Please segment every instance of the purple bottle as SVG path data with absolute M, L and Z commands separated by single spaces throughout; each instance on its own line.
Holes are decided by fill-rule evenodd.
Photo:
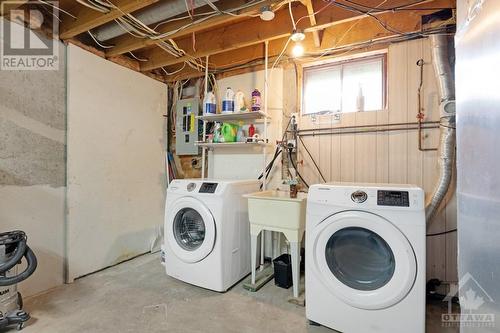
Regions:
M 254 89 L 254 90 L 251 95 L 252 97 L 252 103 L 251 110 L 254 111 L 259 111 L 261 108 L 261 94 L 258 89 Z

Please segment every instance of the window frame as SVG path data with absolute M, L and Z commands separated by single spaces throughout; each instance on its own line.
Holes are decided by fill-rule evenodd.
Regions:
M 373 52 L 369 54 L 363 54 L 317 62 L 308 63 L 301 66 L 300 91 L 300 108 L 301 106 L 300 115 L 303 116 L 319 116 L 323 114 L 321 112 L 305 113 L 305 103 L 304 94 L 305 88 L 306 72 L 310 70 L 312 71 L 317 70 L 332 68 L 340 66 L 341 68 L 341 85 L 343 82 L 343 65 L 367 62 L 376 59 L 382 59 L 382 108 L 379 110 L 363 111 L 364 112 L 372 112 L 385 111 L 387 110 L 388 96 L 388 83 L 387 54 L 387 50 L 383 50 L 378 52 Z M 345 112 L 340 110 L 339 114 L 347 114 L 361 112 L 361 111 Z

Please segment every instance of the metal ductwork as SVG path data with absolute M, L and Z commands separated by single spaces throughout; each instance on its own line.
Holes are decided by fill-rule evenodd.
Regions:
M 183 13 L 187 12 L 186 3 L 184 0 L 169 0 L 167 1 L 161 1 L 158 3 L 136 13 L 132 13 L 136 18 L 146 25 L 151 25 L 168 19 Z M 103 42 L 127 33 L 122 27 L 115 22 L 111 22 L 92 31 L 98 41 Z M 206 0 L 194 0 L 194 9 L 208 4 Z M 210 2 L 217 2 L 217 0 L 210 0 Z
M 430 37 L 432 52 L 432 57 L 434 69 L 438 84 L 440 103 L 440 126 L 441 130 L 440 137 L 439 157 L 440 175 L 439 180 L 432 195 L 429 199 L 426 205 L 426 219 L 429 224 L 436 213 L 438 208 L 448 192 L 452 179 L 455 157 L 456 135 L 455 89 L 454 80 L 454 75 L 450 59 L 449 46 L 450 40 L 447 35 L 431 35 Z

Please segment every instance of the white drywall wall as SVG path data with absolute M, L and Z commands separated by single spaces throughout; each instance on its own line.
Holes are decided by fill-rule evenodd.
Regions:
M 219 148 L 209 153 L 209 165 L 208 170 L 210 178 L 221 179 L 256 179 L 263 170 L 264 164 L 262 152 L 262 148 L 247 148 Z M 283 70 L 280 68 L 270 71 L 268 105 L 268 112 L 271 117 L 268 128 L 268 137 L 270 145 L 267 148 L 267 163 L 271 160 L 275 150 L 275 144 L 281 137 L 283 106 Z M 262 111 L 264 108 L 264 92 L 265 78 L 264 71 L 257 71 L 229 77 L 219 80 L 218 85 L 220 93 L 223 94 L 227 87 L 231 87 L 236 93 L 239 89 L 244 93 L 249 105 L 251 101 L 251 92 L 256 88 L 262 93 Z M 279 183 L 281 173 L 279 160 L 275 165 L 274 171 L 271 176 L 270 187 L 276 187 Z M 256 126 L 256 132 L 262 136 L 264 131 L 264 127 L 262 123 Z
M 98 57 L 73 45 L 68 45 L 68 135 L 67 174 L 68 270 L 68 280 L 90 273 L 148 251 L 158 229 L 163 224 L 165 183 L 164 166 L 164 118 L 167 102 L 166 85 Z

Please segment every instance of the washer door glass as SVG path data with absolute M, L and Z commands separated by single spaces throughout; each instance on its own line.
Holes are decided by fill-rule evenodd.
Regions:
M 189 208 L 185 208 L 178 211 L 174 219 L 173 228 L 175 240 L 180 247 L 187 251 L 193 251 L 199 248 L 202 244 L 205 238 L 205 224 L 202 217 L 195 209 Z
M 392 250 L 384 239 L 374 232 L 364 228 L 356 227 L 350 227 L 339 230 L 332 235 L 326 244 L 325 251 L 326 261 L 330 270 L 340 282 L 354 289 L 365 291 L 370 291 L 378 289 L 387 284 L 391 279 L 395 270 L 395 259 Z

